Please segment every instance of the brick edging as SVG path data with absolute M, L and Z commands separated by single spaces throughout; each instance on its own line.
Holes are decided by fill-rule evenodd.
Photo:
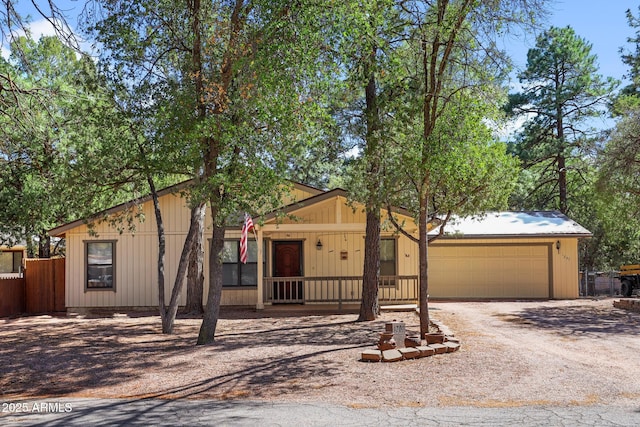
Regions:
M 630 299 L 622 299 L 618 301 L 614 301 L 613 304 L 614 307 L 634 312 L 640 313 L 640 299 L 632 299 L 628 298 Z

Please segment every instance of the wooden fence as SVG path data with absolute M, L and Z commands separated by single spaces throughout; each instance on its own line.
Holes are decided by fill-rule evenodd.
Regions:
M 64 293 L 65 285 L 65 258 L 55 258 L 51 259 L 25 259 L 25 306 L 27 314 L 31 314 L 65 310 L 65 297 Z
M 23 278 L 0 279 L 0 317 L 9 316 L 23 313 L 32 314 L 65 311 L 65 258 L 55 258 L 53 259 L 25 259 Z
M 16 315 L 23 313 L 25 310 L 25 284 L 24 277 L 0 277 L 0 317 L 4 317 Z

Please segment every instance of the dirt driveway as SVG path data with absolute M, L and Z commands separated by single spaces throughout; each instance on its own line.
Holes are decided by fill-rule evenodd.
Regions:
M 431 303 L 432 315 L 447 326 L 463 341 L 459 352 L 394 363 L 366 363 L 358 361 L 362 349 L 372 348 L 387 321 L 395 319 L 405 321 L 409 330 L 418 330 L 417 316 L 412 313 L 385 313 L 378 322 L 355 323 L 356 314 L 312 314 L 241 311 L 223 311 L 214 346 L 194 346 L 200 319 L 179 319 L 174 336 L 160 335 L 158 316 L 118 314 L 107 318 L 74 318 L 41 316 L 0 320 L 0 401 L 41 396 L 203 398 L 335 403 L 356 407 L 413 406 L 475 406 L 479 407 L 616 404 L 640 407 L 640 380 L 636 371 L 640 347 L 640 315 L 613 308 L 612 299 L 538 302 Z

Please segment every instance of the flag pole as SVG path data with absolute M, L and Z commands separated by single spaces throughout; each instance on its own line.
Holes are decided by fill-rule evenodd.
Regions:
M 255 223 L 253 227 L 252 228 L 252 232 L 253 230 L 254 237 L 257 243 L 258 240 L 257 235 L 255 228 Z
M 252 227 L 251 228 L 253 232 L 255 240 L 256 240 L 257 243 L 257 239 L 258 241 L 257 234 L 255 228 L 255 224 L 252 219 L 250 215 L 249 214 L 245 212 L 245 223 L 247 218 L 251 218 Z

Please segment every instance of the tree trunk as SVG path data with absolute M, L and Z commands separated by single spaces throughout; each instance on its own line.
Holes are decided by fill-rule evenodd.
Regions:
M 366 144 L 364 158 L 367 163 L 367 186 L 365 250 L 363 272 L 362 296 L 358 321 L 374 321 L 379 314 L 378 294 L 380 271 L 380 198 L 378 194 L 380 190 L 380 170 L 379 145 L 378 140 L 380 127 L 376 78 L 373 66 L 376 60 L 377 47 L 374 43 L 365 66 L 365 72 L 370 75 L 365 89 Z
M 219 211 L 224 197 L 224 189 L 221 185 L 219 189 L 209 189 L 210 193 L 209 202 L 213 227 L 209 258 L 209 287 L 207 300 L 197 343 L 199 345 L 213 343 L 220 309 L 222 289 L 222 252 L 224 241 L 224 219 Z M 192 46 L 192 71 L 194 78 L 194 84 L 197 120 L 203 128 L 208 117 L 218 114 L 224 114 L 226 109 L 226 102 L 216 103 L 211 110 L 211 104 L 205 101 L 208 97 L 205 82 L 206 73 L 202 63 L 202 53 L 204 45 L 200 16 L 201 0 L 194 0 L 188 3 L 192 18 L 193 41 Z M 230 32 L 223 55 L 219 81 L 215 86 L 220 93 L 227 94 L 233 82 L 234 73 L 243 26 L 250 13 L 252 3 L 247 4 L 242 0 L 234 0 L 230 18 Z M 218 158 L 222 151 L 223 143 L 218 137 L 214 137 L 209 131 L 202 135 L 203 161 L 203 178 L 204 182 L 217 181 L 216 176 L 223 172 L 218 169 Z M 214 85 L 214 81 L 208 84 Z
M 225 230 L 223 226 L 216 225 L 214 220 L 212 239 L 210 246 L 209 263 L 210 272 L 209 277 L 209 288 L 206 306 L 197 342 L 198 345 L 210 344 L 214 342 L 217 323 L 219 317 L 222 289 L 222 261 L 221 254 L 224 243 L 224 234 Z M 213 212 L 211 216 L 215 219 Z
M 167 319 L 165 307 L 165 278 L 164 265 L 166 246 L 166 241 L 163 222 L 157 192 L 152 178 L 147 176 L 147 179 L 152 197 L 157 228 L 158 242 L 157 277 L 158 293 L 158 301 L 159 311 L 161 319 L 163 332 L 164 332 Z
M 38 252 L 38 258 L 50 258 L 51 256 L 50 250 L 51 244 L 51 239 L 46 230 L 42 230 L 39 237 Z
M 422 65 L 424 76 L 425 90 L 423 104 L 423 142 L 421 158 L 423 164 L 427 165 L 431 153 L 430 138 L 435 126 L 439 93 L 438 68 L 439 50 L 442 46 L 437 33 L 430 45 L 428 38 L 422 37 Z M 420 186 L 418 195 L 419 205 L 418 230 L 419 262 L 419 312 L 420 336 L 422 337 L 429 332 L 428 293 L 428 213 L 429 179 L 429 170 L 424 170 L 425 175 Z M 438 15 L 438 26 L 443 22 L 446 5 L 438 3 L 437 9 Z
M 423 189 L 423 194 L 420 195 L 420 203 L 419 222 L 418 226 L 419 232 L 419 307 L 420 333 L 421 337 L 424 337 L 424 334 L 429 332 L 429 328 L 430 322 L 428 308 L 428 219 L 428 198 Z
M 35 256 L 35 250 L 33 242 L 31 235 L 27 235 L 25 238 L 26 240 L 27 254 L 27 258 L 34 258 Z
M 358 321 L 370 321 L 375 320 L 379 313 L 378 291 L 379 287 L 380 267 L 380 236 L 381 232 L 380 223 L 380 210 L 367 210 L 364 263 L 363 282 L 362 297 Z
M 567 178 L 566 159 L 564 153 L 565 149 L 564 132 L 564 126 L 563 124 L 564 120 L 562 107 L 558 106 L 556 113 L 557 122 L 556 126 L 558 149 L 557 158 L 556 156 L 558 175 L 559 207 L 559 209 L 565 216 L 568 212 L 567 185 Z M 555 85 L 558 87 L 559 83 Z
M 204 249 L 203 245 L 204 227 L 204 220 L 206 205 L 201 204 L 192 208 L 191 217 L 192 224 L 198 227 L 196 231 L 190 252 L 187 279 L 187 297 L 186 301 L 185 312 L 194 315 L 201 315 L 203 311 L 204 273 L 203 265 L 204 261 Z M 194 223 L 194 217 L 197 222 L 198 223 Z
M 559 198 L 559 208 L 562 213 L 566 215 L 568 212 L 567 182 L 567 178 L 566 161 L 564 155 L 559 155 L 557 159 L 558 165 L 558 169 L 559 177 L 558 175 Z
M 162 326 L 162 332 L 168 334 L 172 334 L 179 302 L 179 298 L 184 280 L 190 247 L 194 232 L 193 227 L 190 225 L 179 263 L 178 270 L 172 291 L 170 302 L 168 308 L 165 304 L 165 273 L 164 269 L 165 263 L 166 240 L 163 221 L 161 213 L 158 195 L 152 178 L 148 177 L 147 179 L 151 192 L 157 226 L 158 242 L 159 240 L 157 265 L 158 273 L 158 303 Z
M 194 242 L 197 238 L 198 233 L 202 234 L 199 221 L 199 213 L 192 210 L 190 225 L 188 233 L 184 243 L 172 291 L 171 299 L 169 305 L 165 310 L 165 315 L 163 319 L 163 333 L 168 334 L 172 334 L 179 303 L 179 299 L 185 279 L 187 267 L 190 259 L 190 253 Z

